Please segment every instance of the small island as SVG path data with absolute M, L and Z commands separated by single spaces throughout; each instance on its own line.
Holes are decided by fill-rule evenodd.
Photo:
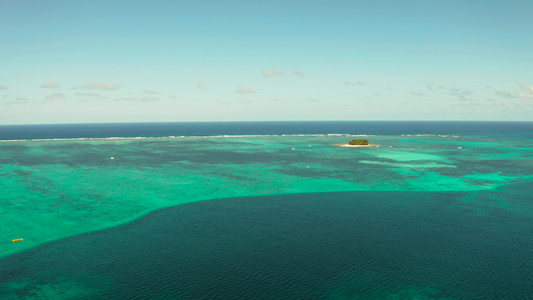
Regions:
M 343 147 L 380 147 L 380 145 L 372 144 L 371 145 L 367 139 L 356 139 L 351 141 L 346 144 L 335 144 L 335 145 Z

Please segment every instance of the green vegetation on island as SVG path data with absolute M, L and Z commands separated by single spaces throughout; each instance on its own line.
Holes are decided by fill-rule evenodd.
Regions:
M 347 144 L 352 145 L 369 145 L 369 141 L 366 139 L 356 139 L 351 141 Z

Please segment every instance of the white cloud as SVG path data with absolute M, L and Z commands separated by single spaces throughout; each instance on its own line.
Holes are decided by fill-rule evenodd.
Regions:
M 416 96 L 424 96 L 425 94 L 425 93 L 413 91 L 412 90 L 410 94 Z
M 201 89 L 200 90 L 204 91 L 207 90 L 207 89 L 203 83 L 201 82 L 197 82 L 197 86 Z
M 144 89 L 144 92 L 147 94 L 158 94 L 158 92 L 152 90 Z
M 255 93 L 255 91 L 250 88 L 243 87 L 239 87 L 237 91 L 237 93 Z
M 148 97 L 144 96 L 140 98 L 140 101 L 143 102 L 154 102 L 159 100 L 159 98 L 157 97 Z
M 48 79 L 45 84 L 41 85 L 40 88 L 45 88 L 50 89 L 57 88 L 60 86 L 55 83 L 54 82 L 53 80 L 49 79 Z
M 459 99 L 462 101 L 474 101 L 472 97 L 469 95 L 463 94 L 459 96 Z
M 65 96 L 63 94 L 59 93 L 53 93 L 47 92 L 45 95 L 45 99 L 48 100 L 56 100 L 63 99 Z
M 25 104 L 29 103 L 29 99 L 27 98 L 22 97 L 18 97 L 15 103 L 18 104 Z
M 529 98 L 533 99 L 533 93 L 531 92 L 521 92 L 516 96 L 519 98 Z
M 305 74 L 303 72 L 299 71 L 294 71 L 293 74 L 294 74 L 301 77 L 305 76 Z
M 137 97 L 120 97 L 122 98 L 117 98 L 114 100 L 121 101 L 139 101 L 139 98 Z
M 0 90 L 7 90 L 7 86 L 0 84 Z
M 266 70 L 264 71 L 263 72 L 263 76 L 268 77 L 281 76 L 284 74 L 281 72 L 276 71 L 272 70 Z
M 345 83 L 343 84 L 348 85 L 354 85 L 354 84 L 354 83 L 353 82 L 345 81 Z M 365 82 L 359 81 L 356 82 L 355 85 L 356 84 L 359 85 L 365 85 Z
M 499 90 L 501 91 L 496 91 L 495 93 L 500 96 L 508 98 L 512 98 L 513 97 L 511 93 L 507 91 L 503 90 Z
M 522 91 L 521 91 L 517 94 L 512 94 L 509 92 L 505 90 L 495 91 L 496 94 L 502 97 L 509 98 L 533 99 L 533 86 L 531 86 L 523 82 L 519 79 L 516 80 L 517 84 L 521 87 Z
M 131 96 L 127 97 L 115 98 L 116 101 L 129 101 L 134 102 L 132 101 L 149 102 L 154 102 L 159 100 L 159 98 L 157 97 L 150 97 L 146 96 L 138 97 Z
M 428 83 L 426 84 L 428 85 L 426 85 L 429 90 L 433 90 L 432 89 L 435 84 L 436 83 L 432 81 Z
M 523 91 L 518 94 L 517 97 L 520 98 L 533 98 L 533 86 L 529 86 L 529 85 L 523 82 L 519 79 L 517 79 L 517 83 L 522 87 Z
M 459 95 L 460 89 L 454 88 L 450 88 L 449 90 L 451 95 Z
M 84 96 L 95 97 L 100 95 L 97 93 L 75 93 L 75 96 Z
M 108 90 L 112 90 L 117 89 L 117 86 L 113 84 L 105 82 L 90 82 L 87 86 L 87 88 L 94 89 Z

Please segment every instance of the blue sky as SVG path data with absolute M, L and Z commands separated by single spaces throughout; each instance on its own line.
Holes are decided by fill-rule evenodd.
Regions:
M 312 1 L 98 1 L 50 1 L 0 0 L 0 124 L 116 122 L 300 120 L 520 120 L 533 121 L 533 1 Z

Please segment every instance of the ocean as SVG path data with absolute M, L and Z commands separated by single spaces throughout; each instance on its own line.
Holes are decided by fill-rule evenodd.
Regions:
M 533 299 L 533 122 L 233 122 L 27 125 L 0 126 L 0 299 Z M 353 139 L 366 139 L 380 147 L 356 148 L 338 147 Z

